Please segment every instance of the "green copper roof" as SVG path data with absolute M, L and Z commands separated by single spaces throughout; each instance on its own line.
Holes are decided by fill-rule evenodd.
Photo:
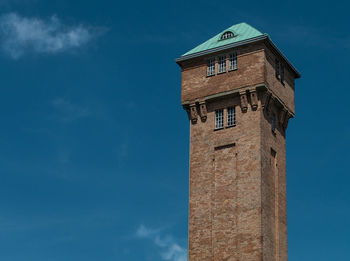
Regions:
M 184 54 L 180 57 L 174 60 L 180 65 L 183 61 L 221 51 L 243 45 L 260 41 L 264 41 L 265 44 L 267 44 L 268 48 L 272 48 L 290 67 L 294 71 L 296 79 L 302 77 L 297 70 L 271 40 L 268 34 L 264 34 L 257 30 L 251 26 L 243 22 L 232 26 L 224 30 L 210 39 L 191 50 Z M 224 35 L 226 37 L 221 37 Z
M 234 43 L 235 43 L 247 40 L 253 38 L 265 35 L 251 26 L 243 22 L 232 26 L 224 30 L 210 39 L 196 47 L 181 56 L 185 56 L 204 51 Z M 234 37 L 222 40 L 221 41 L 221 36 L 228 31 L 233 32 L 234 36 Z

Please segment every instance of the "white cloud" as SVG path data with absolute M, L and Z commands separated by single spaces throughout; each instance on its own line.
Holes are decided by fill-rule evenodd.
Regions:
M 136 232 L 137 237 L 142 238 L 149 238 L 154 236 L 160 233 L 160 229 L 156 230 L 158 229 L 152 229 L 148 228 L 143 225 L 140 225 Z
M 157 232 L 154 232 L 154 231 L 150 229 L 145 227 L 144 225 L 140 225 L 136 232 L 136 236 L 140 238 L 145 238 L 149 237 L 153 234 Z
M 95 35 L 87 28 L 81 25 L 69 27 L 63 24 L 56 16 L 52 16 L 49 20 L 45 21 L 38 18 L 29 18 L 23 17 L 15 13 L 9 13 L 4 15 L 0 16 L 0 24 L 1 44 L 4 51 L 9 54 L 12 58 L 17 59 L 28 52 L 51 54 L 57 53 L 82 46 L 91 40 Z
M 167 261 L 187 261 L 187 249 L 181 246 L 176 242 L 172 236 L 168 235 L 163 236 L 160 229 L 152 229 L 148 228 L 143 225 L 140 225 L 136 232 L 136 236 L 139 238 L 143 238 L 151 240 L 159 249 L 162 260 Z

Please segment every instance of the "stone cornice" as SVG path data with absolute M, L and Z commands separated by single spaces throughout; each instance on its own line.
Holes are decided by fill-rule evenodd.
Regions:
M 255 92 L 259 91 L 264 90 L 272 94 L 271 95 L 271 96 L 275 102 L 279 103 L 281 107 L 287 111 L 289 115 L 293 118 L 294 117 L 294 113 L 276 94 L 276 93 L 271 90 L 266 83 L 262 83 L 252 86 L 246 86 L 225 92 L 221 92 L 216 94 L 206 96 L 202 98 L 198 98 L 191 102 L 190 101 L 186 101 L 182 102 L 182 107 L 188 107 L 192 102 L 192 104 L 197 103 L 201 103 L 214 99 L 223 97 L 229 95 L 238 95 L 242 94 L 247 91 L 249 91 L 251 100 L 253 102 L 251 106 L 257 108 L 257 100 L 253 97 Z M 265 101 L 264 103 L 263 101 L 263 107 L 264 105 Z

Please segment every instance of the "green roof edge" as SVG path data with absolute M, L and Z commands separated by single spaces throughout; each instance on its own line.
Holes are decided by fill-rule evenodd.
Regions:
M 254 38 L 263 35 L 263 33 L 251 26 L 245 22 L 242 22 L 231 26 L 220 32 L 204 42 L 193 48 L 181 56 L 184 56 L 202 51 L 208 50 L 214 48 L 228 44 L 229 44 L 252 38 Z M 224 33 L 229 31 L 233 32 L 234 36 L 231 38 L 221 39 L 221 37 Z

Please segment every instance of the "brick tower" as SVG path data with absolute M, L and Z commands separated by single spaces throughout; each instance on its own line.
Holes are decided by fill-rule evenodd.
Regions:
M 294 116 L 294 80 L 301 75 L 274 44 L 267 34 L 263 34 L 246 23 L 240 23 L 227 29 L 176 59 L 182 70 L 182 81 L 181 102 L 190 119 L 190 187 L 189 210 L 189 261 L 287 261 L 286 175 L 286 160 L 285 137 L 288 120 Z

